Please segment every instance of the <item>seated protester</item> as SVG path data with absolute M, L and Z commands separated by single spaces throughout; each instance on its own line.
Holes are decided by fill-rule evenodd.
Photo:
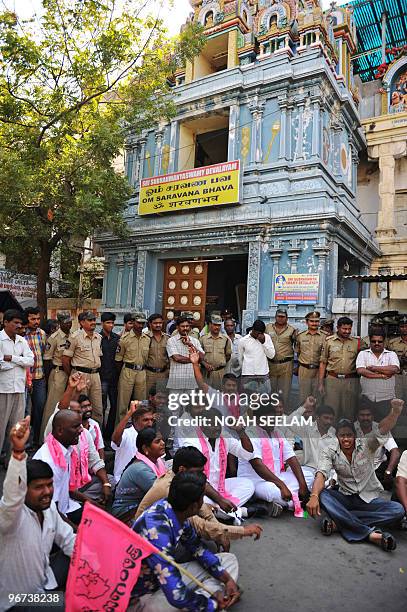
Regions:
M 379 447 L 376 451 L 374 459 L 375 471 L 383 464 L 387 463 L 383 478 L 376 472 L 379 478 L 387 489 L 391 491 L 393 480 L 393 473 L 396 468 L 400 458 L 400 452 L 393 436 L 389 433 L 388 438 L 384 445 Z M 369 401 L 362 397 L 362 402 L 357 412 L 357 419 L 354 423 L 357 437 L 365 437 L 373 431 L 377 433 L 379 424 L 373 420 L 373 411 L 369 404 Z M 387 459 L 387 452 L 389 455 Z
M 196 426 L 192 424 L 197 417 L 202 417 L 206 415 L 206 411 L 208 407 L 206 403 L 201 403 L 198 398 L 193 403 L 191 397 L 191 403 L 188 405 L 183 407 L 184 412 L 177 418 L 176 423 L 174 430 L 173 448 L 174 452 L 183 446 L 183 440 L 186 438 L 195 437 L 196 433 Z
M 207 461 L 204 455 L 194 446 L 180 448 L 174 455 L 172 469 L 167 471 L 164 475 L 156 479 L 153 485 L 143 498 L 138 507 L 135 516 L 136 520 L 146 510 L 161 499 L 168 497 L 170 485 L 176 474 L 184 472 L 189 473 L 203 473 Z M 190 517 L 190 523 L 195 529 L 199 536 L 207 540 L 212 540 L 221 545 L 228 551 L 230 546 L 230 540 L 254 535 L 255 539 L 259 539 L 262 529 L 259 525 L 232 526 L 222 524 L 216 519 L 211 507 L 203 502 L 198 515 Z M 206 482 L 205 494 L 210 497 L 211 489 Z
M 171 483 L 167 500 L 161 500 L 145 511 L 133 526 L 134 531 L 151 542 L 155 547 L 172 557 L 176 555 L 176 547 L 180 543 L 196 560 L 182 565 L 215 594 L 211 596 L 206 592 L 196 592 L 198 587 L 176 568 L 157 555 L 150 555 L 143 560 L 140 576 L 132 593 L 139 599 L 138 605 L 145 612 L 165 612 L 175 608 L 193 612 L 210 612 L 214 610 L 228 608 L 238 601 L 240 594 L 236 582 L 238 575 L 238 563 L 235 555 L 228 553 L 213 554 L 206 548 L 189 521 L 190 518 L 198 514 L 203 502 L 206 479 L 202 473 L 191 473 L 181 472 L 176 475 Z
M 100 426 L 98 422 L 91 418 L 92 416 L 92 406 L 89 397 L 83 394 L 79 396 L 78 401 L 80 405 L 82 413 L 82 424 L 85 430 L 86 428 L 92 437 L 95 447 L 101 459 L 104 461 L 105 457 L 104 448 L 104 442 Z
M 285 425 L 278 425 L 277 429 L 281 437 L 285 438 L 295 451 L 294 448 L 298 438 L 294 435 L 289 426 Z M 278 404 L 274 406 L 274 413 L 276 417 L 282 417 L 286 416 L 287 421 L 290 421 L 290 415 L 286 415 L 286 412 L 283 397 L 282 395 L 279 395 L 279 399 Z
M 53 418 L 58 411 L 64 409 L 70 409 L 71 405 L 77 408 L 78 399 L 81 394 L 86 389 L 87 383 L 86 375 L 76 371 L 69 376 L 65 391 L 59 401 L 56 405 L 45 426 L 44 433 L 44 441 L 48 434 L 51 433 L 52 429 Z
M 404 522 L 407 521 L 407 451 L 404 451 L 402 455 L 399 463 L 397 472 L 396 477 L 396 482 L 395 491 L 396 497 L 403 507 L 405 513 Z
M 289 427 L 290 431 L 301 438 L 303 446 L 303 455 L 301 463 L 309 471 L 316 472 L 320 450 L 336 440 L 336 432 L 333 426 L 335 419 L 335 413 L 332 407 L 323 405 L 316 409 L 316 399 L 312 396 L 308 396 L 302 406 L 290 413 L 289 418 L 297 417 L 312 417 L 312 424 L 300 424 L 292 423 Z
M 340 420 L 337 426 L 337 441 L 322 449 L 315 479 L 307 509 L 312 517 L 320 516 L 321 507 L 328 514 L 328 518 L 323 519 L 321 526 L 322 531 L 325 535 L 329 535 L 338 530 L 346 541 L 355 542 L 366 540 L 382 546 L 383 550 L 390 551 L 396 549 L 396 540 L 390 533 L 381 531 L 381 527 L 393 525 L 401 521 L 405 511 L 399 503 L 382 499 L 380 495 L 383 489 L 375 474 L 374 461 L 376 450 L 387 441 L 389 432 L 395 425 L 404 405 L 403 400 L 395 399 L 391 401 L 391 412 L 379 424 L 377 432 L 373 431 L 365 437 L 358 439 L 353 423 L 345 419 Z M 331 469 L 336 469 L 339 489 L 324 489 L 326 479 Z
M 28 460 L 24 449 L 30 434 L 30 417 L 26 417 L 11 429 L 10 435 L 11 447 L 11 455 L 3 488 L 3 495 L 0 501 L 0 610 L 6 610 L 12 607 L 7 595 L 11 593 L 41 593 L 64 585 L 58 584 L 50 564 L 50 555 L 54 542 L 70 558 L 76 537 L 71 527 L 61 518 L 53 501 L 53 473 L 49 465 L 42 461 Z
M 301 468 L 292 447 L 286 439 L 280 436 L 271 423 L 263 427 L 257 426 L 247 430 L 254 449 L 252 457 L 247 460 L 239 461 L 238 475 L 250 479 L 254 486 L 256 497 L 273 504 L 270 516 L 279 516 L 284 506 L 294 510 L 293 494 L 297 494 L 301 500 L 307 499 L 309 495 L 308 484 L 312 483 L 313 473 Z M 274 417 L 273 406 L 262 406 L 254 412 L 258 423 L 260 417 Z M 289 464 L 286 470 L 285 464 Z
M 146 493 L 153 485 L 156 479 L 166 473 L 167 468 L 162 458 L 165 454 L 165 444 L 160 433 L 153 428 L 149 427 L 139 431 L 136 442 L 137 448 L 135 456 L 123 472 L 115 492 L 115 496 L 112 508 L 112 514 L 118 518 L 126 522 L 133 517 L 138 506 Z
M 246 478 L 226 478 L 228 452 L 241 460 L 249 460 L 252 456 L 253 447 L 249 438 L 242 427 L 239 431 L 239 440 L 229 435 L 225 435 L 220 424 L 222 418 L 219 411 L 213 408 L 204 412 L 204 424 L 200 427 L 196 427 L 194 434 L 187 438 L 179 438 L 180 447 L 185 446 L 194 446 L 203 453 L 207 460 L 204 470 L 210 484 L 220 496 L 218 503 L 221 509 L 227 512 L 245 504 L 252 496 L 254 492 L 254 487 L 251 481 Z M 230 503 L 225 505 L 223 501 L 224 497 Z
M 165 442 L 169 439 L 171 429 L 168 418 L 171 416 L 171 412 L 168 408 L 168 394 L 165 388 L 161 390 L 159 386 L 154 386 L 149 389 L 149 398 L 148 396 L 149 403 L 152 408 L 157 426 Z
M 115 482 L 118 483 L 125 468 L 134 457 L 137 451 L 136 443 L 138 432 L 147 427 L 152 427 L 154 423 L 154 415 L 151 407 L 140 405 L 140 401 L 132 401 L 128 412 L 119 423 L 115 429 L 112 436 L 111 447 L 115 451 L 114 478 Z M 131 418 L 131 426 L 127 424 Z
M 79 407 L 78 411 L 61 409 L 54 417 L 52 427 L 52 433 L 48 435 L 44 444 L 34 455 L 34 459 L 40 459 L 51 466 L 54 476 L 54 491 L 53 500 L 57 505 L 59 512 L 76 525 L 80 522 L 82 511 L 81 503 L 91 501 L 90 492 L 85 495 L 86 485 L 92 481 L 89 469 L 94 472 L 101 483 L 100 489 L 103 503 L 107 502 L 111 494 L 111 487 L 105 470 L 104 463 L 100 458 L 94 446 L 93 441 L 88 431 L 82 429 L 82 415 Z

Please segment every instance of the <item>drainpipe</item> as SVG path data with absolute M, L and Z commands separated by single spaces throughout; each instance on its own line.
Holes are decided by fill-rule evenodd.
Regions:
M 386 12 L 383 12 L 381 18 L 381 23 L 382 43 L 382 62 L 383 64 L 386 60 L 386 25 L 387 17 Z

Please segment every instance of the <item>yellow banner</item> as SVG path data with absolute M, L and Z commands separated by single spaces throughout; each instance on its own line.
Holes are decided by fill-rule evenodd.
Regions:
M 240 161 L 238 160 L 175 173 L 143 179 L 140 183 L 139 208 L 139 215 L 143 215 L 204 207 L 239 203 Z

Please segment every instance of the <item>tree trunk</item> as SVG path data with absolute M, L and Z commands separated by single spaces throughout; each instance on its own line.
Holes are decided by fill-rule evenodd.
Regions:
M 40 259 L 38 267 L 37 282 L 37 304 L 40 309 L 41 319 L 46 321 L 47 317 L 47 295 L 46 290 L 50 272 L 50 265 L 52 250 L 50 244 L 47 242 L 41 242 L 40 247 Z

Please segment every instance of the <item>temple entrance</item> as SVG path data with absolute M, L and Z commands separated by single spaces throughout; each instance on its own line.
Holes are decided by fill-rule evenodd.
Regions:
M 219 259 L 208 263 L 208 272 L 206 298 L 206 314 L 207 316 L 214 312 L 220 312 L 227 310 L 232 313 L 235 319 L 240 322 L 242 313 L 246 306 L 247 277 L 248 261 L 247 255 L 242 254 L 238 255 L 220 257 Z

